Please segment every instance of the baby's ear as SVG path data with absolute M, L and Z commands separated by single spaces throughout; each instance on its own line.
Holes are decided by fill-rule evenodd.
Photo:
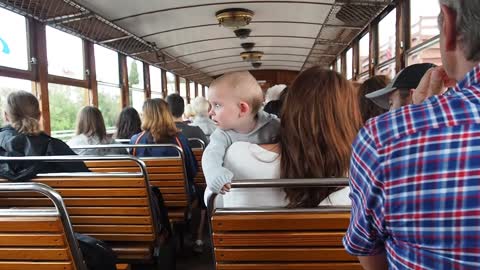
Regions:
M 239 103 L 240 112 L 240 116 L 244 116 L 251 113 L 251 108 L 249 104 L 245 102 L 244 103 L 243 101 Z

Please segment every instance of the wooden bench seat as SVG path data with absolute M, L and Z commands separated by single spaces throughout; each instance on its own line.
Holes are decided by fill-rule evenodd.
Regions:
M 213 208 L 211 213 L 212 239 L 217 270 L 278 270 L 311 270 L 315 269 L 348 270 L 362 269 L 357 258 L 348 254 L 342 244 L 342 239 L 348 227 L 350 216 L 349 207 L 321 207 L 304 209 L 267 208 L 260 206 L 249 208 Z M 241 187 L 234 181 L 231 188 Z M 264 188 L 268 186 L 266 180 L 262 180 Z M 254 187 L 253 181 L 244 186 Z M 214 206 L 213 197 L 210 206 Z
M 157 238 L 152 211 L 150 189 L 146 174 L 141 173 L 141 168 L 138 173 L 125 173 L 119 174 L 97 173 L 62 174 L 45 174 L 31 180 L 36 183 L 43 183 L 55 189 L 63 198 L 75 232 L 86 234 L 104 241 L 109 244 L 116 253 L 120 262 L 148 262 L 153 260 Z M 13 198 L 0 194 L 0 207 L 11 207 L 28 206 L 43 207 L 51 205 L 50 200 L 43 198 L 36 198 L 34 194 L 26 193 L 19 197 Z M 139 167 L 142 162 L 132 157 L 125 157 L 121 158 L 110 158 L 110 162 L 121 163 L 129 162 Z
M 87 270 L 86 266 L 83 261 L 83 257 L 76 241 L 60 196 L 47 186 L 30 183 L 0 183 L 0 195 L 12 198 L 23 196 L 21 192 L 35 193 L 39 197 L 50 201 L 50 207 L 21 207 L 12 209 L 1 206 L 0 211 L 0 270 Z
M 192 200 L 187 187 L 187 180 L 182 149 L 175 145 L 169 144 L 157 144 L 153 145 L 129 145 L 130 148 L 141 148 L 147 147 L 151 148 L 160 147 L 168 147 L 178 151 L 178 156 L 172 157 L 149 157 L 141 158 L 145 165 L 150 184 L 159 188 L 161 192 L 168 210 L 170 220 L 173 222 L 184 222 L 186 218 L 186 214 L 190 206 Z M 103 160 L 101 161 L 85 161 L 87 167 L 94 172 L 131 172 L 129 173 L 139 172 L 139 166 L 132 161 L 116 162 Z M 89 146 L 88 148 L 94 148 L 97 146 Z

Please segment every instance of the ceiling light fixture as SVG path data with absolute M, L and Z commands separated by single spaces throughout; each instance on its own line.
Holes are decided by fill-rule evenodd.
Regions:
M 251 30 L 247 28 L 243 28 L 235 30 L 234 31 L 234 32 L 237 37 L 241 39 L 245 39 L 248 38 L 251 32 Z
M 241 8 L 228 8 L 230 9 L 225 9 L 218 11 L 215 15 L 218 21 L 219 25 L 229 28 L 236 29 L 248 25 L 252 19 L 254 12 L 250 10 Z
M 249 42 L 247 43 L 243 43 L 242 42 L 241 47 L 247 51 L 249 51 L 253 49 L 255 45 L 255 43 Z
M 251 64 L 253 68 L 257 68 L 261 67 L 262 63 L 260 62 L 254 62 Z
M 240 55 L 244 61 L 251 62 L 256 62 L 260 61 L 264 53 L 261 51 L 248 51 L 246 52 L 242 52 Z

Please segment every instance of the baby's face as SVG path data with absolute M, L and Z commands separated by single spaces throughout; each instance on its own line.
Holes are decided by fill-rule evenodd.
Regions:
M 212 116 L 212 120 L 216 123 L 219 128 L 224 130 L 235 129 L 239 123 L 240 108 L 238 103 L 232 95 L 228 95 L 228 91 L 225 91 L 225 89 L 217 88 L 210 88 L 208 97 L 211 107 L 211 108 L 208 114 Z

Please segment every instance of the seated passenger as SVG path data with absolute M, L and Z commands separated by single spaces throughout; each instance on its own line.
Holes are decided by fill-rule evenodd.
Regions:
M 363 124 L 369 119 L 376 116 L 380 115 L 388 111 L 388 110 L 378 106 L 370 99 L 366 97 L 366 95 L 381 89 L 385 88 L 391 81 L 389 77 L 384 75 L 377 75 L 368 79 L 361 84 L 358 91 L 359 108 L 362 115 Z
M 400 71 L 390 83 L 386 87 L 371 93 L 364 95 L 380 107 L 386 110 L 395 110 L 401 107 L 412 103 L 411 96 L 413 89 L 417 88 L 420 81 L 423 76 L 430 68 L 435 67 L 435 64 L 424 63 L 420 64 L 415 64 L 407 67 Z
M 197 162 L 189 145 L 187 139 L 177 128 L 170 112 L 168 108 L 168 104 L 162 99 L 149 99 L 143 103 L 142 126 L 142 132 L 133 136 L 130 141 L 130 144 L 171 144 L 178 145 L 183 150 L 189 190 L 191 194 L 201 202 L 202 195 L 199 189 L 195 188 L 194 181 L 197 171 Z M 132 148 L 132 155 L 140 157 L 156 157 L 177 156 L 178 154 L 176 150 L 166 147 L 157 147 L 155 148 Z M 195 251 L 201 252 L 203 247 L 203 222 L 199 223 L 199 231 L 197 234 L 197 240 L 194 246 Z
M 371 119 L 359 133 L 353 145 L 350 173 L 352 207 L 350 224 L 343 241 L 347 252 L 358 257 L 364 269 L 433 269 L 437 270 L 464 269 L 480 269 L 480 182 L 479 178 L 480 172 L 480 45 L 480 0 L 440 0 L 441 13 L 438 18 L 440 33 L 440 51 L 443 67 L 432 68 L 427 72 L 412 96 L 413 103 L 396 110 Z M 442 95 L 443 86 L 449 83 L 449 78 L 456 79 L 457 85 Z
M 4 115 L 7 125 L 0 129 L 0 155 L 10 157 L 33 156 L 76 155 L 63 141 L 50 137 L 41 130 L 40 120 L 41 114 L 38 101 L 35 96 L 28 92 L 24 91 L 19 91 L 8 94 Z M 10 162 L 0 161 L 0 177 L 4 177 L 14 181 L 22 181 L 31 179 L 38 173 L 67 172 L 88 172 L 88 169 L 83 162 L 33 162 L 29 161 L 23 162 Z
M 205 135 L 209 136 L 215 131 L 216 127 L 216 125 L 214 121 L 210 119 L 208 115 L 209 107 L 209 102 L 203 97 L 199 96 L 194 99 L 193 104 L 193 108 L 195 112 L 195 117 L 194 117 L 191 125 L 200 127 L 205 134 Z
M 361 117 L 358 108 L 357 96 L 349 82 L 338 73 L 318 67 L 313 67 L 301 73 L 293 83 L 286 95 L 283 109 L 281 113 L 281 123 L 279 141 L 276 145 L 258 145 L 245 142 L 238 142 L 231 145 L 226 154 L 224 162 L 224 166 L 234 173 L 234 179 L 311 178 L 347 177 L 352 142 L 361 124 Z M 274 206 L 295 208 L 302 207 L 315 207 L 319 205 L 349 205 L 350 201 L 348 197 L 349 188 L 302 188 L 268 189 L 264 188 L 240 190 L 234 190 L 223 197 L 224 206 L 234 205 L 239 206 Z M 246 194 L 250 201 L 244 200 Z
M 115 142 L 110 138 L 107 135 L 103 117 L 99 109 L 93 106 L 84 106 L 79 112 L 77 116 L 76 132 L 76 136 L 72 137 L 67 143 L 70 147 L 77 146 L 111 144 Z M 102 155 L 127 154 L 126 149 L 73 149 L 74 152 L 80 155 Z
M 278 117 L 280 117 L 280 114 L 284 99 L 287 91 L 287 87 L 284 85 L 277 85 L 268 89 L 267 90 L 265 101 L 266 103 L 263 109 L 265 112 L 276 115 Z
M 117 128 L 116 132 L 114 136 L 115 139 L 130 139 L 134 135 L 141 132 L 141 122 L 140 117 L 137 111 L 132 107 L 125 107 L 121 112 L 116 123 L 116 128 Z
M 197 138 L 203 141 L 208 145 L 208 140 L 204 132 L 199 127 L 195 126 L 191 126 L 184 122 L 182 118 L 184 111 L 185 106 L 183 98 L 177 94 L 170 94 L 166 99 L 167 104 L 168 102 L 168 107 L 173 117 L 176 126 L 179 131 L 187 138 Z

